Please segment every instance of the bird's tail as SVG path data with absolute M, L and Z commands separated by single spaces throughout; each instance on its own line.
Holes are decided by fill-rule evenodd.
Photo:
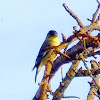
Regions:
M 34 66 L 32 70 L 32 71 L 36 68 L 36 72 L 35 79 L 35 84 L 36 82 L 37 76 L 39 71 L 37 70 L 39 69 L 35 67 L 37 66 Z
M 34 66 L 32 70 L 33 71 L 36 67 L 36 72 L 35 79 L 35 84 L 36 82 L 37 76 L 42 67 L 41 65 L 39 66 L 37 67 L 38 66 Z
M 38 75 L 38 69 L 36 69 L 35 81 L 36 84 L 37 73 Z M 33 71 L 36 67 L 35 65 L 32 70 Z
M 38 70 L 37 68 L 36 70 L 35 80 L 35 84 L 36 82 L 37 76 L 39 71 Z
M 36 67 L 35 65 L 32 70 L 33 71 Z

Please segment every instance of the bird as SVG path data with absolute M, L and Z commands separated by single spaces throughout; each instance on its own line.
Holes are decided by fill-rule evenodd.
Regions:
M 34 70 L 36 68 L 35 82 L 36 83 L 37 76 L 40 71 L 42 68 L 46 63 L 48 59 L 48 58 L 52 52 L 53 50 L 52 49 L 48 50 L 47 51 L 46 47 L 51 46 L 58 46 L 60 43 L 58 37 L 58 33 L 54 30 L 50 30 L 47 35 L 45 40 L 42 45 L 40 49 L 37 57 L 35 63 L 35 65 L 32 70 Z

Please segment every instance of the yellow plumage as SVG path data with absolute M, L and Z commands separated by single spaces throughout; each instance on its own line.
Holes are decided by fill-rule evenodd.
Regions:
M 50 33 L 48 33 L 46 38 L 44 42 L 41 47 L 36 60 L 35 65 L 33 69 L 33 71 L 36 67 L 37 69 L 36 70 L 35 81 L 36 83 L 36 80 L 38 73 L 41 69 L 43 66 L 44 65 L 45 65 L 48 59 L 48 58 L 52 52 L 52 48 L 51 50 L 46 50 L 45 48 L 49 46 L 58 46 L 60 44 L 58 39 L 58 35 L 56 31 L 52 30 L 50 31 L 48 32 Z

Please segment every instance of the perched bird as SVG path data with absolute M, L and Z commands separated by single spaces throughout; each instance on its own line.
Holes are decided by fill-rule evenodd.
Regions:
M 34 70 L 36 67 L 35 83 L 36 81 L 36 79 L 39 72 L 43 66 L 44 65 L 45 65 L 48 59 L 48 58 L 52 52 L 52 48 L 51 50 L 46 50 L 45 48 L 49 46 L 58 46 L 60 44 L 58 39 L 58 35 L 56 31 L 52 30 L 50 30 L 49 33 L 48 33 L 46 38 L 40 49 L 40 50 L 36 59 L 35 65 L 32 70 Z

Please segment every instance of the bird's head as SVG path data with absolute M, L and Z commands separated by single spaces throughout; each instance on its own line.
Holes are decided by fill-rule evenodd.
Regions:
M 54 30 L 50 30 L 47 35 L 47 38 L 57 38 L 58 36 L 57 32 Z

